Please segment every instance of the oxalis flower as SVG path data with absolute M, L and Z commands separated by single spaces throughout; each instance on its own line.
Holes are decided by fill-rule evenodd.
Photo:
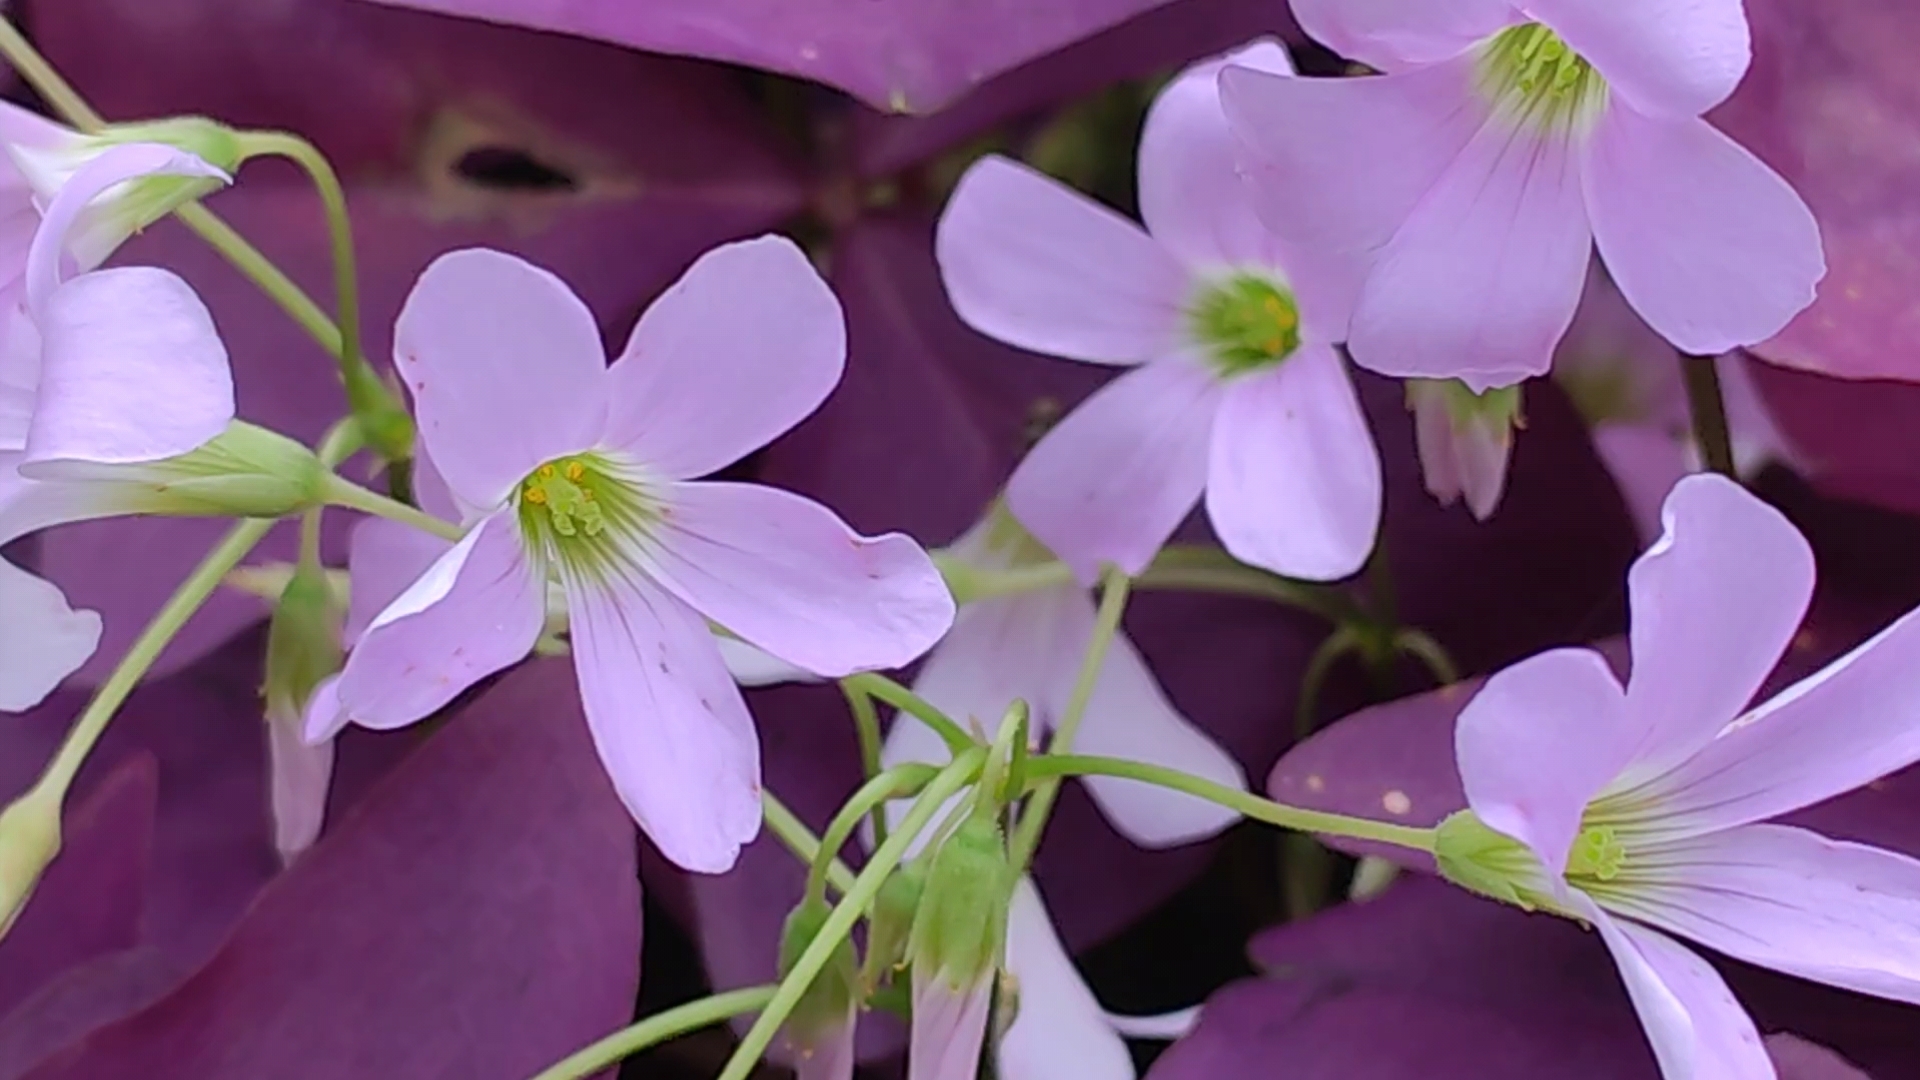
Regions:
M 960 317 L 985 334 L 1026 349 L 1087 362 L 1136 367 L 1092 396 L 1038 443 L 1011 479 L 1008 496 L 1014 516 L 1088 581 L 1105 562 L 1137 574 L 1205 493 L 1208 515 L 1225 548 L 1243 561 L 1294 577 L 1334 580 L 1358 570 L 1371 549 L 1381 514 L 1381 463 L 1335 343 L 1345 334 L 1355 263 L 1344 256 L 1330 259 L 1281 244 L 1260 225 L 1238 176 L 1214 81 L 1227 59 L 1289 77 L 1286 53 L 1275 43 L 1261 43 L 1187 70 L 1162 93 L 1147 118 L 1138 161 L 1143 228 L 1055 182 L 1001 157 L 985 157 L 964 175 L 942 217 L 935 245 L 946 289 Z
M 1546 652 L 1494 675 L 1458 718 L 1455 749 L 1470 808 L 1441 823 L 1436 854 L 1443 873 L 1464 887 L 1508 902 L 1580 919 L 1599 931 L 1613 955 L 1667 1078 L 1750 1080 L 1776 1075 L 1752 1022 L 1708 963 L 1675 939 L 1684 937 L 1741 960 L 1856 991 L 1920 1004 L 1920 861 L 1766 821 L 1863 785 L 1920 759 L 1920 613 L 1911 613 L 1825 669 L 1753 709 L 1747 704 L 1793 638 L 1813 591 L 1814 563 L 1808 544 L 1782 516 L 1727 479 L 1706 473 L 1681 480 L 1666 502 L 1663 535 L 1630 572 L 1632 674 L 1624 690 L 1599 654 L 1579 648 Z
M 1373 262 L 1353 314 L 1349 342 L 1355 362 L 1389 375 L 1464 379 L 1480 390 L 1544 373 L 1574 314 L 1594 246 L 1628 300 L 1656 331 L 1688 354 L 1714 355 L 1767 339 L 1810 303 L 1825 268 L 1817 225 L 1806 206 L 1779 175 L 1700 118 L 1740 83 L 1751 55 L 1742 0 L 1294 0 L 1294 10 L 1306 31 L 1337 50 L 1388 73 L 1378 78 L 1291 80 L 1239 66 L 1222 74 L 1223 98 L 1266 224 L 1286 241 L 1370 253 Z
M 279 516 L 317 499 L 322 471 L 310 451 L 283 437 L 234 421 L 235 403 L 226 350 L 205 307 L 184 279 L 155 267 L 129 267 L 91 271 L 63 281 L 63 265 L 75 265 L 68 241 L 90 221 L 100 221 L 101 205 L 155 181 L 182 199 L 194 193 L 178 179 L 219 182 L 225 175 L 195 156 L 161 144 L 133 144 L 106 149 L 76 169 L 48 206 L 17 281 L 0 286 L 0 545 L 59 523 L 126 514 Z M 92 653 L 100 632 L 97 615 L 73 611 L 55 586 L 0 562 L 0 710 L 18 711 L 34 705 Z
M 609 368 L 592 314 L 557 277 L 504 253 L 472 249 L 443 256 L 423 272 L 396 327 L 396 363 L 414 398 L 422 443 L 472 524 L 469 532 L 367 626 L 333 690 L 351 720 L 380 729 L 426 718 L 475 681 L 528 655 L 545 626 L 549 575 L 565 590 L 571 649 L 596 747 L 625 805 L 666 856 L 694 871 L 725 871 L 760 827 L 759 758 L 753 725 L 705 620 L 803 669 L 828 676 L 904 664 L 926 650 L 952 623 L 953 601 L 927 555 L 905 536 L 860 537 L 823 506 L 756 484 L 688 483 L 754 451 L 814 410 L 838 381 L 844 361 L 844 326 L 838 303 L 798 249 L 783 238 L 765 237 L 709 251 L 642 316 L 622 356 Z

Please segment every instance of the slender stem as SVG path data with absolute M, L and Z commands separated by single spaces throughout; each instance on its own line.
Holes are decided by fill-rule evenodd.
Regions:
M 805 823 L 774 795 L 763 788 L 762 793 L 763 815 L 766 824 L 800 861 L 814 867 L 843 895 L 852 887 L 854 876 L 851 870 L 833 855 L 840 849 L 838 843 L 827 849 Z
M 1393 642 L 1398 651 L 1415 656 L 1423 662 L 1440 686 L 1449 686 L 1459 681 L 1460 675 L 1456 664 L 1442 646 L 1430 635 L 1422 631 L 1403 627 L 1394 636 Z
M 1362 818 L 1292 807 L 1162 766 L 1107 757 L 1048 754 L 1032 758 L 1027 769 L 1032 778 L 1099 775 L 1134 779 L 1188 793 L 1237 811 L 1254 820 L 1302 832 L 1380 842 L 1426 852 L 1433 851 L 1433 829 L 1395 825 Z
M 929 783 L 888 841 L 879 847 L 784 980 L 729 1059 L 718 1080 L 745 1080 L 783 1023 L 906 854 L 907 848 L 945 802 L 974 778 L 984 758 L 984 750 L 976 747 L 960 755 Z
M 832 866 L 838 862 L 837 855 L 857 827 L 861 819 L 871 812 L 877 817 L 883 816 L 884 805 L 890 800 L 911 795 L 923 788 L 939 771 L 936 767 L 922 763 L 908 763 L 874 776 L 863 784 L 836 815 L 821 838 L 818 852 L 811 861 L 805 895 L 809 898 L 822 899 Z M 835 880 L 833 886 L 845 895 L 852 880 L 852 874 L 847 874 L 847 883 Z
M 1291 580 L 1239 563 L 1223 550 L 1199 545 L 1175 545 L 1165 548 L 1133 583 L 1141 590 L 1171 589 L 1257 597 L 1302 610 L 1335 622 L 1349 621 L 1355 613 L 1349 600 L 1336 590 L 1323 586 Z
M 695 1030 L 762 1009 L 775 995 L 778 986 L 768 984 L 726 992 L 689 1002 L 647 1018 L 607 1036 L 540 1072 L 532 1080 L 580 1080 L 654 1045 Z
M 0 16 L 0 52 L 49 105 L 83 131 L 95 131 L 106 125 L 104 120 L 45 59 L 14 25 L 11 19 Z
M 848 704 L 855 725 L 864 776 L 870 779 L 879 775 L 881 771 L 882 740 L 877 712 L 872 699 L 865 691 L 849 686 L 843 681 L 840 685 Z M 872 826 L 875 846 L 885 842 L 887 829 L 883 804 L 875 804 L 872 815 Z
M 463 538 L 465 531 L 459 525 L 441 519 L 412 506 L 353 483 L 335 474 L 327 480 L 326 496 L 328 503 L 382 517 L 417 528 L 436 536 L 456 542 Z
M 180 628 L 215 591 L 229 572 L 255 547 L 276 522 L 268 519 L 248 519 L 238 522 L 181 585 L 142 632 L 74 724 L 39 784 L 64 794 L 105 727 Z
M 328 159 L 309 142 L 292 134 L 278 131 L 248 131 L 239 136 L 243 159 L 259 156 L 278 156 L 288 159 L 307 173 L 321 201 L 329 229 L 335 276 L 337 323 L 340 336 L 340 360 L 344 368 L 364 363 L 365 357 L 360 336 L 359 293 L 353 235 L 343 188 Z
M 1294 727 L 1294 737 L 1297 742 L 1312 734 L 1315 728 L 1320 694 L 1335 662 L 1358 647 L 1359 637 L 1351 626 L 1341 625 L 1315 651 L 1302 675 Z
M 1689 355 L 1682 358 L 1682 373 L 1689 404 L 1694 435 L 1704 463 L 1709 470 L 1738 479 L 1728 423 L 1715 358 Z
M 1130 578 L 1116 570 L 1110 570 L 1105 577 L 1104 588 L 1092 631 L 1075 684 L 1049 743 L 1049 752 L 1070 750 L 1091 698 L 1111 644 L 1118 632 L 1121 618 L 1130 593 Z M 1060 780 L 1055 778 L 1036 785 L 1029 803 L 1023 808 L 1011 851 L 1011 859 L 1017 872 L 1022 872 L 1033 858 L 1060 787 Z
M 842 678 L 843 691 L 863 693 L 917 718 L 935 731 L 947 745 L 950 752 L 956 756 L 977 743 L 957 722 L 897 681 L 875 672 L 865 672 Z

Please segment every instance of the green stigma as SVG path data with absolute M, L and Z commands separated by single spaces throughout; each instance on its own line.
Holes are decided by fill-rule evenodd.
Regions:
M 1583 882 L 1609 882 L 1617 878 L 1627 862 L 1627 851 L 1612 828 L 1604 826 L 1587 826 L 1577 837 L 1570 851 L 1566 874 L 1569 881 L 1577 885 Z
M 1300 344 L 1300 317 L 1293 296 L 1268 278 L 1242 273 L 1205 285 L 1187 311 L 1191 332 L 1223 377 L 1230 377 L 1274 366 L 1295 352 Z
M 1540 130 L 1570 129 L 1592 121 L 1606 101 L 1607 84 L 1590 63 L 1550 29 L 1539 23 L 1529 23 L 1502 31 L 1483 47 L 1479 60 L 1479 79 L 1482 92 L 1517 121 Z
M 518 512 L 523 534 L 531 544 L 559 563 L 573 570 L 592 569 L 615 557 L 618 539 L 642 526 L 648 513 L 643 495 L 632 481 L 620 475 L 613 464 L 591 453 L 560 458 L 541 464 L 521 482 L 518 492 Z

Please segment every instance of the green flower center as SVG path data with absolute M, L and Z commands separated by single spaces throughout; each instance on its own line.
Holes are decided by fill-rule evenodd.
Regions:
M 1539 130 L 1571 130 L 1591 122 L 1606 102 L 1608 90 L 1605 80 L 1591 64 L 1549 28 L 1536 22 L 1503 30 L 1483 46 L 1478 64 L 1479 88 L 1496 106 L 1516 121 Z
M 1517 840 L 1488 828 L 1469 809 L 1450 816 L 1436 828 L 1434 855 L 1443 876 L 1464 889 L 1529 910 L 1544 910 L 1578 918 L 1556 898 L 1539 859 Z M 1565 875 L 1566 883 L 1591 895 L 1602 896 L 1628 888 L 1632 882 L 1618 880 L 1630 867 L 1629 851 L 1613 827 L 1602 825 L 1584 825 L 1570 850 Z
M 641 488 L 613 463 L 594 453 L 558 458 L 540 465 L 520 483 L 516 506 L 524 538 L 564 571 L 600 571 L 618 561 L 621 540 L 636 535 L 655 514 Z
M 1569 882 L 1577 886 L 1594 882 L 1609 882 L 1618 877 L 1627 862 L 1627 850 L 1610 826 L 1589 826 L 1582 829 L 1571 848 L 1566 873 Z
M 1187 311 L 1191 332 L 1224 378 L 1275 366 L 1296 351 L 1300 344 L 1300 317 L 1292 294 L 1266 277 L 1241 273 L 1204 286 Z

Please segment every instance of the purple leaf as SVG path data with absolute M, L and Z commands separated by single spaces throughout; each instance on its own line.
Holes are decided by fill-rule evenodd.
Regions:
M 882 0 L 852 6 L 838 0 L 660 0 L 643 4 L 580 3 L 575 0 L 387 0 L 409 6 L 595 38 L 646 50 L 726 60 L 808 78 L 843 89 L 876 108 L 897 112 L 933 112 L 985 80 L 1167 2 L 1161 0 Z
M 1757 385 L 1785 434 L 1809 464 L 1807 479 L 1821 491 L 1840 498 L 1857 499 L 1908 513 L 1920 513 L 1920 386 L 1892 381 L 1851 381 L 1761 364 L 1750 365 Z M 1884 355 L 1900 355 L 1902 347 L 1889 349 Z
M 607 783 L 584 726 L 570 668 L 565 662 L 537 662 L 510 674 L 457 715 L 400 766 L 336 829 L 265 890 L 214 959 L 159 1003 L 95 1033 L 30 1074 L 38 1080 L 130 1075 L 218 1080 L 223 1077 L 449 1076 L 519 1080 L 629 1020 L 639 966 L 640 914 L 633 825 Z
M 355 220 L 367 353 L 385 363 L 392 321 L 420 269 L 448 248 L 479 245 L 507 248 L 555 270 L 573 285 L 619 338 L 647 300 L 707 246 L 774 227 L 801 203 L 800 181 L 776 155 L 745 95 L 719 69 L 566 39 L 336 0 L 305 0 L 237 9 L 207 0 L 77 0 L 35 6 L 33 24 L 51 55 L 113 117 L 192 110 L 252 124 L 292 126 L 338 154 Z M 312 441 L 346 408 L 328 357 L 251 284 L 185 229 L 168 222 L 126 246 L 119 261 L 159 263 L 181 272 L 205 297 L 230 348 L 242 418 Z M 97 681 L 225 526 L 219 522 L 121 520 L 64 527 L 47 534 L 39 565 L 78 605 L 103 612 L 102 647 L 79 677 Z M 212 205 L 324 304 L 333 278 L 324 221 L 306 180 L 279 163 L 252 165 Z M 161 671 L 184 664 L 265 613 L 253 598 L 227 592 L 216 596 L 166 651 Z M 259 561 L 292 558 L 294 530 L 283 526 L 255 554 Z M 330 515 L 329 555 L 340 555 L 347 517 Z
M 1752 0 L 1748 6 L 1754 30 L 1754 65 L 1741 89 L 1714 117 L 1732 134 L 1783 174 L 1810 204 L 1821 224 L 1829 269 L 1815 304 L 1757 352 L 1775 363 L 1852 378 L 1920 379 L 1910 346 L 1920 328 L 1919 277 L 1911 253 L 1920 242 L 1920 167 L 1906 150 L 1920 135 L 1914 104 L 1920 101 L 1920 77 L 1905 46 L 1920 32 L 1920 10 L 1901 0 L 1839 0 L 1812 6 L 1792 0 Z

